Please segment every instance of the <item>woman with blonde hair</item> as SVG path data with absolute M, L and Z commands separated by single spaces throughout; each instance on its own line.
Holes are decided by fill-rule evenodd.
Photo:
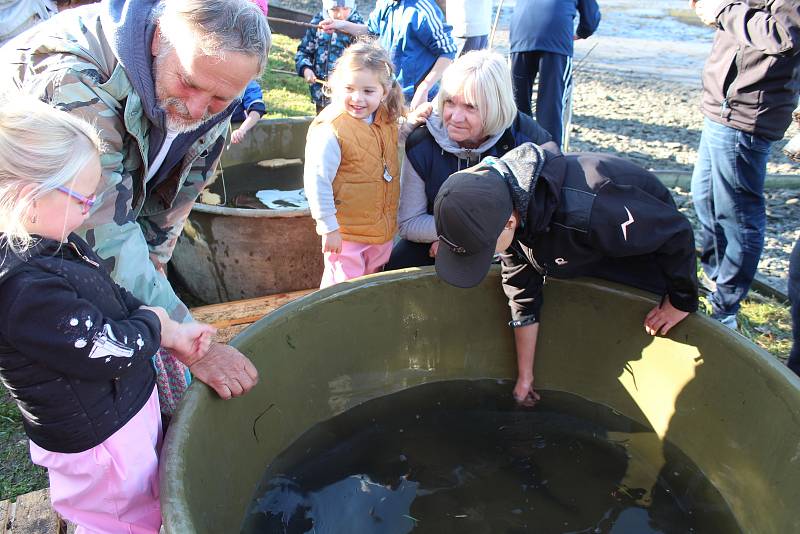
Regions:
M 395 269 L 434 264 L 438 243 L 433 214 L 433 203 L 442 184 L 451 174 L 479 163 L 485 156 L 499 157 L 522 143 L 531 142 L 540 145 L 551 141 L 551 136 L 529 116 L 516 111 L 510 73 L 503 57 L 496 53 L 483 50 L 470 52 L 458 58 L 444 73 L 439 94 L 434 102 L 434 112 L 424 126 L 420 126 L 408 137 L 405 148 L 406 156 L 401 169 L 401 194 L 398 215 L 400 241 L 394 248 L 386 269 Z

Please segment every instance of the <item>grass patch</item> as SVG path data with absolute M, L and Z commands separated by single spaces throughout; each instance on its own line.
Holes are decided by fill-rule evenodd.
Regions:
M 48 483 L 46 470 L 34 465 L 30 460 L 27 437 L 22 428 L 21 415 L 15 402 L 3 387 L 0 391 L 0 500 L 8 499 L 29 492 L 47 487 Z
M 738 317 L 740 325 L 739 330 L 749 339 L 777 357 L 780 361 L 785 363 L 792 346 L 792 327 L 789 306 L 771 299 L 753 298 L 748 298 L 742 304 Z
M 274 72 L 273 69 L 295 72 L 295 64 L 294 59 L 299 40 L 278 34 L 272 34 L 273 40 L 269 55 L 268 66 L 261 80 L 261 86 L 264 91 L 267 112 L 263 118 L 271 118 L 309 116 L 315 114 L 315 106 L 311 100 L 307 83 L 299 76 Z

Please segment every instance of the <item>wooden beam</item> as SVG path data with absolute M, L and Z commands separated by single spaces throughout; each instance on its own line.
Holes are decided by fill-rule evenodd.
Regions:
M 230 302 L 197 307 L 190 311 L 196 320 L 214 325 L 218 330 L 215 340 L 219 342 L 225 343 L 249 325 L 259 320 L 265 315 L 289 302 L 313 292 L 315 289 L 304 290 Z

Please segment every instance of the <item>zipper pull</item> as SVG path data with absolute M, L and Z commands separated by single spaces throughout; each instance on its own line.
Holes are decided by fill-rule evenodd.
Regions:
M 71 247 L 79 257 L 79 258 L 96 268 L 100 267 L 99 263 L 92 260 L 83 254 L 77 246 L 73 242 L 69 242 Z
M 729 108 L 728 99 L 726 98 L 721 102 L 720 118 L 724 118 L 725 111 Z

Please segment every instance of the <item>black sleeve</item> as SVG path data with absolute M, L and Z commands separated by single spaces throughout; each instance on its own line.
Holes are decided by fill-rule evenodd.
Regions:
M 91 302 L 79 297 L 66 280 L 46 273 L 33 273 L 27 272 L 5 280 L 0 298 L 0 334 L 7 343 L 20 352 L 65 375 L 88 380 L 107 380 L 124 375 L 135 359 L 150 358 L 158 350 L 160 342 L 160 321 L 153 312 L 146 310 L 135 310 L 124 320 L 116 321 L 104 316 Z
M 144 302 L 135 297 L 131 292 L 127 291 L 124 287 L 117 285 L 123 300 L 128 311 L 131 312 L 138 310 L 138 308 L 144 305 Z
M 517 146 L 525 142 L 531 142 L 540 146 L 552 141 L 552 135 L 540 125 L 535 119 L 524 113 L 518 111 L 516 121 L 518 122 L 517 131 L 521 134 L 516 141 Z
M 544 280 L 543 275 L 539 273 L 528 258 L 529 251 L 516 240 L 509 249 L 500 254 L 502 283 L 504 292 L 508 298 L 511 312 L 511 320 L 509 325 L 515 328 L 539 322 L 543 297 L 542 292 Z
M 588 38 L 596 31 L 601 19 L 600 8 L 595 0 L 579 0 L 577 8 L 579 15 L 579 23 L 575 33 L 579 38 L 584 39 Z
M 667 204 L 635 186 L 608 183 L 600 191 L 595 201 L 591 216 L 590 231 L 590 242 L 605 255 L 611 257 L 623 257 L 653 254 L 666 282 L 667 293 L 673 306 L 682 311 L 693 312 L 698 309 L 698 295 L 694 235 L 689 221 L 673 206 Z

